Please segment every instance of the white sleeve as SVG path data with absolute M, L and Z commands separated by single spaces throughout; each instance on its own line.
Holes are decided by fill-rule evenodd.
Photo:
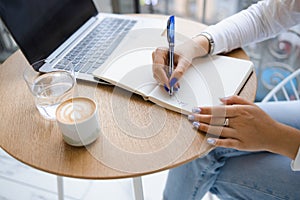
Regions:
M 234 49 L 253 42 L 257 42 L 271 37 L 280 32 L 300 23 L 300 0 L 263 0 L 236 14 L 223 20 L 215 25 L 210 26 L 204 31 L 209 33 L 212 37 L 215 43 L 214 50 L 213 54 L 217 54 L 222 52 L 226 52 L 230 51 Z
M 296 157 L 295 160 L 294 159 L 291 163 L 291 167 L 293 171 L 300 171 L 300 147 L 299 145 L 299 149 Z

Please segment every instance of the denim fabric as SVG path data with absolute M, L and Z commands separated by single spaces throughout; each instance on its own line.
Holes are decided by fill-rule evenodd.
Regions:
M 205 156 L 197 159 L 184 165 L 180 166 L 169 171 L 168 177 L 164 193 L 164 200 L 191 200 L 195 199 L 199 200 L 209 191 L 215 194 L 221 199 L 261 199 L 265 200 L 272 199 L 300 199 L 300 172 L 295 172 L 291 170 L 290 165 L 291 160 L 287 157 L 267 152 L 248 152 L 225 148 L 216 148 Z M 257 104 L 276 120 L 294 127 L 300 129 L 300 100 L 293 102 L 284 102 Z

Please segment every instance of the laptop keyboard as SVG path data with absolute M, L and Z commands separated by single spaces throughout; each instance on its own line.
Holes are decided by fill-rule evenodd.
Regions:
M 82 41 L 65 56 L 65 59 L 71 61 L 74 67 L 74 71 L 77 72 L 89 74 L 92 74 L 94 70 L 101 66 L 126 35 L 136 22 L 136 20 L 125 19 L 115 18 L 104 18 Z M 69 70 L 62 62 L 55 66 L 57 68 L 62 69 Z

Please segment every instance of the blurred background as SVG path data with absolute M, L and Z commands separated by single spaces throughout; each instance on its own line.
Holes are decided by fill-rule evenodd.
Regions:
M 100 12 L 117 13 L 123 14 L 130 13 L 143 13 L 164 14 L 168 15 L 172 14 L 181 17 L 197 21 L 209 25 L 214 24 L 227 17 L 237 12 L 246 8 L 252 4 L 257 2 L 258 0 L 188 0 L 104 0 L 94 0 L 97 7 Z M 295 70 L 298 66 L 300 46 L 300 30 L 299 26 L 297 26 L 273 38 L 263 42 L 253 44 L 243 47 L 243 48 L 255 65 L 258 81 L 258 89 L 255 101 L 261 101 L 266 94 L 285 77 Z M 0 62 L 4 62 L 9 55 L 18 49 L 0 20 Z M 297 83 L 296 85 L 300 85 L 300 81 L 295 79 Z

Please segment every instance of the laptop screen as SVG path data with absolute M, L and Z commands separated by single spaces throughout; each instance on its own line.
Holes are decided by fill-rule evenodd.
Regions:
M 97 15 L 97 10 L 92 0 L 0 0 L 0 15 L 3 21 L 27 59 L 31 64 L 39 60 L 46 58 L 91 17 Z

